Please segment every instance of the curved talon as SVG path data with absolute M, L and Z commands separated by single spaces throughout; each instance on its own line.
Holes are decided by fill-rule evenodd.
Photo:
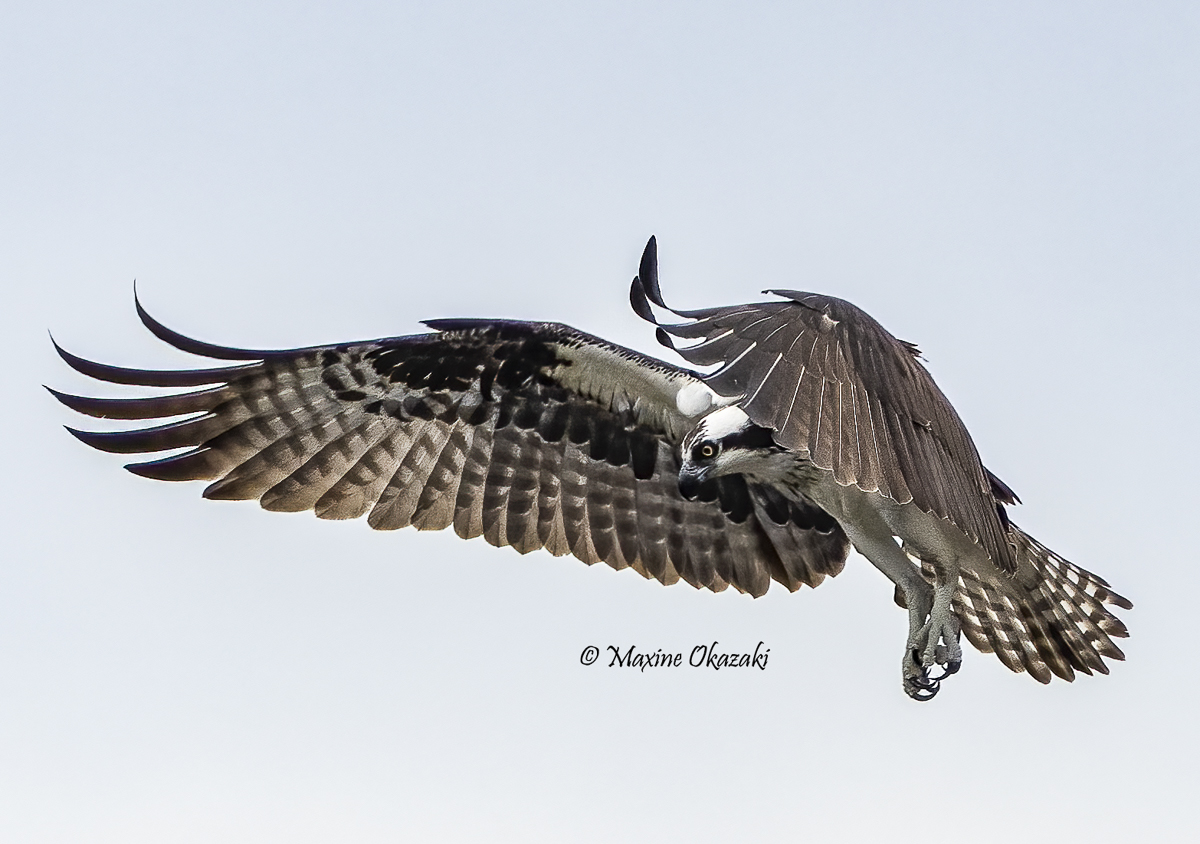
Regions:
M 920 662 L 919 652 L 914 647 L 911 651 L 912 664 L 919 670 L 914 676 L 905 677 L 903 683 L 904 691 L 911 699 L 921 702 L 931 700 L 940 690 L 940 678 L 930 678 L 926 669 Z
M 958 672 L 961 667 L 961 661 L 949 661 L 943 665 L 943 673 L 936 677 L 930 678 L 931 682 L 936 683 Z
M 937 694 L 940 688 L 939 683 L 935 681 L 921 680 L 911 678 L 905 681 L 905 692 L 912 699 L 920 702 L 924 702 L 933 699 Z

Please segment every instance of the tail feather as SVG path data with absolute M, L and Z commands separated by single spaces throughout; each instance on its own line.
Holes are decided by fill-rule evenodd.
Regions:
M 960 573 L 960 587 L 953 603 L 967 639 L 980 651 L 993 652 L 1013 672 L 1027 671 L 1040 682 L 1048 683 L 1054 675 L 1071 682 L 1077 673 L 1110 673 L 1103 659 L 1124 660 L 1124 654 L 1112 639 L 1128 637 L 1127 626 L 1110 611 L 1109 606 L 1130 610 L 1132 603 L 1114 591 L 1105 580 L 1064 559 L 1012 523 L 1008 537 L 1015 547 L 1017 570 L 1012 577 L 1001 574 L 985 574 L 965 569 Z M 932 579 L 933 567 L 927 563 L 922 565 L 926 576 Z

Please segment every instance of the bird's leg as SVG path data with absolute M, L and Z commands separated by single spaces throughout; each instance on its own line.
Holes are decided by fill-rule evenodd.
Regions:
M 938 680 L 930 679 L 927 669 L 932 664 L 924 661 L 924 643 L 930 629 L 929 625 L 937 609 L 936 592 L 922 577 L 918 568 L 893 538 L 890 528 L 870 513 L 864 511 L 857 520 L 848 519 L 841 524 L 855 548 L 891 580 L 896 585 L 898 602 L 908 609 L 909 629 L 902 666 L 902 682 L 905 693 L 914 699 L 922 701 L 931 699 L 938 691 Z

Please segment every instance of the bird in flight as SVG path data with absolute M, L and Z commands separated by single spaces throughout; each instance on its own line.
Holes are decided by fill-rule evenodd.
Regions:
M 50 390 L 65 405 L 88 416 L 127 420 L 183 419 L 122 432 L 69 431 L 91 447 L 120 454 L 169 454 L 125 467 L 139 476 L 166 481 L 207 480 L 206 499 L 257 500 L 267 511 L 313 511 L 321 519 L 366 517 L 373 529 L 445 529 L 527 553 L 537 549 L 635 571 L 658 582 L 763 595 L 773 579 L 792 591 L 841 572 L 851 545 L 890 579 L 909 622 L 901 666 L 902 689 L 915 700 L 929 700 L 962 662 L 961 638 L 1042 682 L 1109 670 L 1103 659 L 1125 658 L 1113 640 L 1129 633 L 1107 606 L 1132 607 L 1103 580 L 1040 544 L 1009 519 L 1005 507 L 1019 502 L 1012 490 L 984 467 L 964 424 L 918 359 L 919 352 L 849 302 L 822 295 L 773 289 L 778 301 L 687 311 L 668 308 L 659 289 L 656 239 L 650 238 L 631 288 L 633 310 L 656 326 L 657 339 L 695 366 L 718 366 L 710 375 L 681 368 L 558 323 L 446 318 L 424 323 L 432 333 L 273 352 L 222 347 L 187 338 L 158 323 L 137 303 L 140 319 L 155 336 L 181 350 L 233 365 L 174 371 L 130 369 L 96 363 L 55 348 L 80 373 L 109 383 L 196 390 L 143 398 L 88 398 Z M 684 321 L 661 324 L 652 305 Z

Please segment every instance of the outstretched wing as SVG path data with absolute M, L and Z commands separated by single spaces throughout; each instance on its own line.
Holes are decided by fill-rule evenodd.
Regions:
M 179 335 L 152 319 L 138 304 L 139 315 L 154 335 L 187 352 L 237 363 L 233 366 L 183 371 L 150 371 L 104 366 L 58 350 L 69 365 L 86 375 L 112 383 L 202 389 L 173 395 L 127 399 L 95 399 L 50 391 L 67 406 L 90 416 L 137 420 L 188 418 L 121 433 L 71 432 L 85 443 L 107 452 L 173 454 L 126 467 L 136 474 L 162 480 L 209 480 L 205 498 L 258 500 L 266 510 L 314 511 L 319 518 L 346 519 L 366 515 L 372 528 L 454 529 L 463 538 L 482 537 L 525 553 L 539 548 L 638 572 L 668 584 L 680 579 L 718 592 L 728 585 L 757 596 L 765 592 L 772 577 L 792 590 L 840 572 L 849 547 L 837 523 L 815 506 L 791 503 L 738 477 L 719 479 L 694 502 L 678 494 L 678 442 L 695 421 L 679 408 L 700 414 L 711 394 L 696 375 L 559 324 L 444 319 L 427 323 L 436 333 L 285 351 L 257 351 L 213 346 Z
M 849 302 L 827 296 L 784 290 L 768 290 L 789 300 L 678 312 L 665 305 L 658 286 L 656 244 L 652 237 L 632 287 L 631 302 L 640 316 L 658 325 L 658 339 L 697 366 L 722 364 L 705 382 L 722 396 L 735 398 L 754 423 L 773 429 L 779 445 L 807 455 L 817 467 L 830 471 L 838 483 L 880 493 L 901 504 L 911 502 L 924 511 L 949 520 L 982 547 L 1001 571 L 1014 572 L 1016 564 L 997 494 L 1012 495 L 1003 485 L 994 486 L 962 421 L 917 358 L 916 348 L 893 337 L 873 318 Z M 647 301 L 690 321 L 674 325 L 659 325 Z M 677 346 L 673 338 L 700 341 L 688 346 Z

